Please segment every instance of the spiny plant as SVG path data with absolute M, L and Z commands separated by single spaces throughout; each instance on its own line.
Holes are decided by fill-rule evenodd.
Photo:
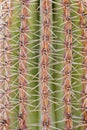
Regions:
M 72 54 L 72 36 L 73 38 L 72 33 L 72 23 L 71 19 L 70 6 L 70 0 L 64 1 L 66 0 L 63 0 L 63 5 L 64 15 L 63 13 L 64 17 L 64 24 L 65 22 L 64 26 L 65 40 L 64 42 L 65 46 L 64 62 L 64 71 L 63 69 L 64 76 L 63 74 L 64 79 L 63 83 L 64 91 L 64 100 L 63 98 L 65 107 L 64 109 L 66 110 L 64 110 L 65 120 L 65 129 L 70 130 L 68 129 L 73 129 L 72 117 L 71 104 L 71 85 L 72 87 L 71 80 L 72 64 L 72 57 L 73 59 Z
M 0 34 L 1 34 L 0 41 L 0 58 L 1 56 L 0 65 L 0 96 L 1 100 L 0 105 L 0 113 L 1 113 L 0 117 L 0 121 L 1 125 L 0 124 L 0 129 L 6 129 L 8 130 L 9 128 L 9 119 L 10 103 L 10 88 L 11 90 L 10 85 L 10 35 L 9 28 L 11 24 L 11 9 L 10 11 L 11 5 L 11 0 L 10 2 L 8 1 L 6 2 L 0 4 L 2 4 L 1 7 L 2 9 L 0 11 L 0 29 L 1 33 Z M 9 13 L 8 11 L 9 8 Z
M 87 0 L 0 0 L 0 130 L 87 130 Z
M 50 110 L 49 95 L 49 84 L 48 86 L 49 74 L 48 70 L 49 68 L 49 59 L 50 47 L 49 43 L 50 45 L 50 41 L 51 31 L 50 33 L 51 25 L 51 21 L 50 17 L 51 11 L 51 4 L 50 0 L 46 1 L 47 0 L 42 0 L 41 5 L 41 25 L 42 23 L 41 30 L 41 40 L 40 55 L 40 73 L 39 71 L 40 75 L 40 90 L 41 110 L 42 116 L 41 114 L 42 118 L 42 129 L 50 129 Z
M 87 37 L 86 24 L 85 14 L 86 16 L 85 11 L 85 9 L 87 5 L 86 6 L 86 2 L 79 1 L 79 6 L 80 20 L 80 26 L 82 30 L 82 38 L 83 48 L 82 52 L 83 56 L 83 75 L 82 82 L 83 86 L 82 93 L 82 103 L 83 117 L 83 123 L 85 124 L 84 129 L 86 129 L 87 127 L 86 122 L 87 118 L 86 105 L 87 107 L 86 102 L 87 99 L 86 98 L 87 84 L 86 78 L 87 74 L 87 69 L 86 64 L 87 60 L 86 55 L 87 44 L 87 40 L 86 35 Z

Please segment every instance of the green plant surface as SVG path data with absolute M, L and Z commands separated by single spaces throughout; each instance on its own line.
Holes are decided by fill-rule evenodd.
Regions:
M 87 0 L 23 0 L 0 0 L 0 130 L 87 130 L 87 67 Z
M 64 37 L 64 34 L 59 32 L 63 32 L 63 24 L 62 26 L 63 21 L 62 17 L 63 15 L 63 11 L 61 7 L 60 9 L 60 5 L 61 1 L 59 1 L 58 5 L 57 3 L 56 5 L 57 1 L 58 0 L 55 0 L 52 4 L 52 27 L 53 25 L 52 30 L 52 55 L 51 53 L 52 57 L 50 67 L 51 68 L 52 82 L 51 84 L 52 88 L 52 99 L 51 97 L 52 103 L 52 120 L 54 128 L 52 129 L 59 128 L 63 129 L 64 125 L 64 121 L 62 121 L 63 119 L 63 112 L 64 108 L 62 100 L 63 100 L 63 96 L 62 83 L 62 75 L 63 63 L 63 59 L 64 47 L 63 49 L 64 42 L 62 38 Z

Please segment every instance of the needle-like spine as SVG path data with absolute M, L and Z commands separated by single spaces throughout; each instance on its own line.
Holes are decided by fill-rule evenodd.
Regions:
M 1 78 L 0 85 L 2 90 L 1 93 L 1 102 L 2 100 L 0 110 L 2 114 L 0 127 L 1 130 L 3 129 L 8 130 L 10 129 L 10 95 L 11 91 L 10 80 L 10 45 L 11 47 L 10 41 L 11 35 L 9 30 L 10 30 L 11 23 L 11 19 L 12 9 L 11 11 L 12 6 L 12 2 L 11 0 L 8 0 L 4 1 L 0 1 L 4 3 L 1 6 L 1 13 L 0 11 L 1 24 L 0 22 L 1 26 L 0 27 L 2 35 L 1 36 L 0 48 L 1 58 L 0 63 L 1 61 L 0 66 L 1 71 L 0 73 L 0 77 L 2 77 L 4 78 Z
M 71 89 L 72 87 L 71 80 L 72 64 L 72 58 L 73 60 L 72 51 L 72 28 L 71 13 L 70 9 L 71 1 L 69 0 L 62 0 L 63 9 L 64 23 L 65 23 L 64 26 L 64 33 L 65 37 L 64 48 L 64 62 L 63 77 L 64 77 L 63 82 L 64 100 L 63 98 L 64 102 L 64 107 L 65 105 L 64 109 L 65 123 L 65 130 L 73 130 L 73 126 L 72 115 L 72 110 L 70 109 L 72 109 L 71 105 L 72 107 L 71 102 Z
M 83 57 L 83 71 L 82 82 L 83 86 L 82 93 L 82 106 L 83 116 L 83 120 L 84 130 L 86 130 L 87 128 L 87 31 L 86 27 L 87 29 L 86 25 L 87 27 L 86 22 L 86 14 L 85 9 L 86 11 L 87 2 L 80 0 L 78 2 L 79 8 L 78 12 L 80 17 L 80 27 L 82 31 L 82 41 L 83 47 L 82 51 Z
M 41 18 L 41 36 L 40 51 L 40 89 L 41 105 L 41 116 L 42 126 L 42 130 L 49 130 L 51 129 L 50 124 L 50 106 L 49 97 L 50 93 L 49 92 L 49 82 L 48 84 L 49 78 L 49 58 L 50 52 L 51 36 L 51 30 L 50 32 L 51 26 L 51 1 L 49 0 L 41 0 L 40 8 L 41 14 L 40 12 Z
M 27 129 L 27 123 L 26 125 L 27 115 L 27 111 L 26 109 L 27 97 L 26 93 L 27 89 L 26 91 L 27 87 L 27 59 L 28 61 L 27 53 L 28 39 L 27 34 L 29 29 L 28 28 L 28 19 L 29 11 L 28 13 L 29 0 L 24 0 L 20 1 L 21 3 L 21 18 L 20 33 L 20 38 L 19 42 L 20 40 L 19 51 L 19 78 L 18 76 L 19 84 L 18 86 L 19 90 L 19 129 L 23 130 Z

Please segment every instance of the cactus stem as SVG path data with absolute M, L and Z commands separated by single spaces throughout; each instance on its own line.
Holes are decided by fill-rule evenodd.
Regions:
M 0 10 L 1 12 L 0 11 L 1 23 L 0 28 L 2 35 L 3 38 L 2 39 L 0 43 L 1 45 L 0 44 L 0 49 L 4 51 L 2 51 L 0 53 L 2 52 L 1 61 L 0 59 L 1 63 L 0 64 L 2 63 L 4 64 L 0 66 L 0 70 L 2 68 L 1 72 L 0 73 L 2 77 L 3 75 L 3 79 L 1 85 L 2 86 L 3 86 L 2 94 L 1 94 L 2 96 L 1 101 L 2 99 L 2 103 L 0 109 L 1 107 L 1 112 L 3 113 L 2 116 L 0 128 L 1 129 L 9 130 L 10 126 L 10 119 L 9 115 L 10 107 L 10 99 L 9 101 L 10 93 L 10 88 L 11 90 L 10 85 L 10 34 L 9 30 L 11 23 L 11 12 L 12 2 L 11 0 L 7 0 L 6 2 L 2 4 L 2 9 Z
M 41 116 L 42 124 L 42 130 L 50 130 L 50 110 L 49 95 L 49 86 L 48 84 L 49 76 L 48 72 L 49 68 L 49 61 L 50 45 L 50 40 L 51 34 L 50 30 L 51 26 L 51 20 L 50 16 L 51 12 L 51 4 L 50 0 L 41 0 L 41 28 L 42 26 L 41 30 L 42 28 L 41 33 L 41 38 L 40 53 L 40 86 L 41 102 L 41 114 L 42 118 Z
M 64 27 L 65 37 L 64 48 L 65 46 L 64 62 L 64 67 L 63 74 L 64 78 L 63 82 L 64 94 L 64 100 L 63 98 L 65 107 L 64 113 L 65 117 L 65 130 L 73 130 L 72 114 L 71 107 L 71 85 L 72 87 L 71 82 L 71 78 L 72 62 L 72 23 L 70 13 L 70 0 L 64 0 L 62 1 L 64 13 L 63 15 L 64 17 L 64 23 L 65 23 Z
M 87 29 L 86 25 L 86 21 L 85 12 L 86 8 L 85 10 L 87 3 L 87 2 L 86 2 L 79 0 L 78 2 L 79 6 L 79 10 L 78 11 L 80 15 L 80 25 L 82 32 L 82 38 L 83 48 L 82 52 L 83 56 L 83 71 L 82 82 L 83 86 L 82 93 L 82 104 L 83 118 L 84 130 L 86 130 L 87 128 L 87 100 L 86 96 L 87 92 L 87 33 L 86 29 L 87 31 L 86 27 Z
M 19 87 L 18 85 L 19 89 L 19 129 L 23 130 L 27 129 L 26 121 L 27 117 L 26 119 L 27 115 L 26 107 L 27 99 L 26 91 L 27 85 L 27 79 L 26 81 L 27 75 L 27 51 L 28 39 L 27 35 L 28 29 L 28 18 L 27 20 L 28 14 L 28 8 L 27 10 L 29 3 L 30 2 L 26 0 L 22 0 L 21 3 L 21 19 L 20 34 L 20 38 L 19 42 L 20 40 L 20 46 L 19 44 L 20 49 L 19 56 Z

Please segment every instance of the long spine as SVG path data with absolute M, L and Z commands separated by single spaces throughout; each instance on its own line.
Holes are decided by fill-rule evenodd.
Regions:
M 87 5 L 87 1 L 86 3 L 81 0 L 79 0 L 78 5 L 79 3 L 79 11 L 78 11 L 80 15 L 80 25 L 82 32 L 82 38 L 83 48 L 82 52 L 83 56 L 83 73 L 82 82 L 83 86 L 82 93 L 82 106 L 83 116 L 83 120 L 84 130 L 86 130 L 87 128 L 87 27 L 86 22 L 85 9 L 85 5 Z
M 27 78 L 26 80 L 27 76 L 27 48 L 26 50 L 28 43 L 28 39 L 27 35 L 28 29 L 28 10 L 27 10 L 29 3 L 30 2 L 26 0 L 22 0 L 21 3 L 21 19 L 20 34 L 20 42 L 19 49 L 20 47 L 19 58 L 19 129 L 23 130 L 27 129 L 26 121 L 27 117 L 26 119 L 27 115 L 26 107 L 27 99 L 26 91 L 27 85 Z
M 63 5 L 64 17 L 64 21 L 65 25 L 64 26 L 65 40 L 64 45 L 65 49 L 64 53 L 65 51 L 64 58 L 64 67 L 63 74 L 64 78 L 63 82 L 64 98 L 64 104 L 65 108 L 64 106 L 65 123 L 65 130 L 73 130 L 72 114 L 71 107 L 71 85 L 72 87 L 71 82 L 71 78 L 72 62 L 72 23 L 70 13 L 70 0 L 64 0 L 62 1 Z
M 41 0 L 41 18 L 42 16 L 41 23 L 42 28 L 41 33 L 41 42 L 40 57 L 40 86 L 41 102 L 41 112 L 42 120 L 41 118 L 42 124 L 42 130 L 48 130 L 52 129 L 50 127 L 50 108 L 49 104 L 50 106 L 49 99 L 49 84 L 48 86 L 49 77 L 48 73 L 49 67 L 49 58 L 50 46 L 50 42 L 51 32 L 50 34 L 51 22 L 50 16 L 51 10 L 51 1 L 49 0 Z

